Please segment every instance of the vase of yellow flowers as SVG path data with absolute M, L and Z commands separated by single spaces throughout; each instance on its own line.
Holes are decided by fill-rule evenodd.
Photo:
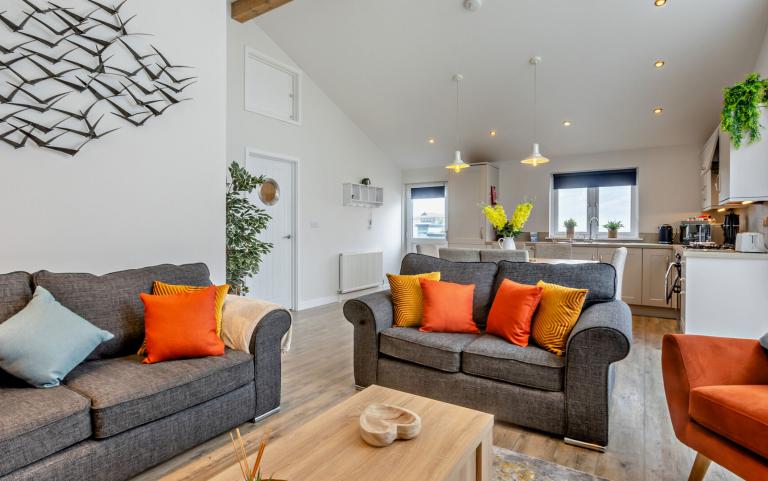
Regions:
M 507 217 L 504 207 L 500 204 L 483 206 L 482 210 L 485 216 L 493 227 L 498 237 L 498 241 L 501 248 L 507 250 L 516 250 L 515 239 L 523 232 L 523 228 L 529 217 L 534 206 L 532 202 L 527 200 L 517 205 L 511 217 Z

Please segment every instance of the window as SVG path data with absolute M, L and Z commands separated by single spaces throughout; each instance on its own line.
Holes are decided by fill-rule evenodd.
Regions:
M 406 187 L 407 201 L 407 224 L 406 228 L 408 237 L 409 251 L 415 249 L 415 244 L 435 242 L 444 243 L 447 237 L 446 210 L 446 184 L 438 184 L 426 184 L 410 185 Z
M 577 224 L 575 230 L 577 238 L 589 235 L 590 219 L 598 237 L 607 237 L 608 232 L 604 225 L 610 221 L 619 221 L 624 225 L 619 230 L 619 237 L 628 238 L 638 237 L 637 176 L 636 169 L 613 170 L 553 174 L 551 194 L 550 236 L 566 236 L 565 220 L 574 219 Z

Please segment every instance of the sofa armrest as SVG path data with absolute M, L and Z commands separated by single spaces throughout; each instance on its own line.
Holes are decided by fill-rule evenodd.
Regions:
M 568 339 L 565 356 L 566 360 L 565 390 L 566 396 L 566 436 L 573 439 L 605 447 L 608 442 L 609 407 L 613 381 L 613 374 L 611 364 L 625 358 L 629 353 L 632 340 L 632 317 L 628 305 L 618 299 L 608 302 L 595 304 L 584 310 Z
M 393 306 L 390 292 L 386 290 L 347 301 L 344 305 L 343 311 L 346 318 L 354 327 L 354 367 L 355 385 L 362 387 L 376 383 L 379 346 L 379 333 L 393 325 Z
M 668 334 L 663 337 L 662 350 L 662 365 L 665 393 L 674 429 L 679 439 L 683 435 L 683 431 L 688 422 L 689 396 L 692 389 L 703 386 L 753 384 L 768 384 L 768 355 L 756 340 L 676 334 Z

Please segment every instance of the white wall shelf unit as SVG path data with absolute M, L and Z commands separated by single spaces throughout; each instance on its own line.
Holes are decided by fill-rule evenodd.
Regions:
M 384 204 L 383 195 L 383 188 L 367 185 L 351 183 L 345 183 L 343 186 L 343 205 L 354 207 L 380 207 Z

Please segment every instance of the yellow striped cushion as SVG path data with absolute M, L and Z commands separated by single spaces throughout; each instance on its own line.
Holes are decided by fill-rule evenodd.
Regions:
M 532 338 L 543 348 L 560 356 L 564 354 L 568 337 L 579 318 L 588 290 L 584 289 L 575 289 L 539 281 L 536 285 L 544 288 L 540 304 L 532 326 Z
M 160 281 L 153 281 L 152 295 L 172 295 L 199 291 L 211 286 L 204 287 L 167 284 Z M 225 284 L 216 288 L 215 305 L 216 335 L 221 338 L 222 316 L 223 306 L 230 286 Z M 137 354 L 143 356 L 146 352 L 146 340 L 140 348 Z
M 424 278 L 429 280 L 440 281 L 440 272 L 433 272 L 416 275 L 399 275 L 387 274 L 391 292 L 394 308 L 394 322 L 397 327 L 418 327 L 421 325 L 423 309 L 423 299 L 422 290 L 419 282 L 419 278 Z

